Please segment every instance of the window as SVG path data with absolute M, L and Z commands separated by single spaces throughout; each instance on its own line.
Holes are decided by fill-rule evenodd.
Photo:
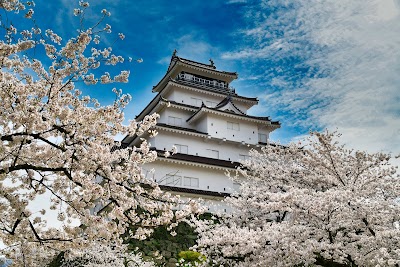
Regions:
M 194 97 L 191 98 L 192 104 L 192 105 L 197 106 L 201 106 L 203 101 L 202 100 L 198 98 L 192 98 Z
M 217 150 L 207 149 L 208 154 L 210 157 L 219 159 L 219 151 Z
M 227 129 L 232 130 L 240 131 L 238 130 L 240 130 L 239 125 L 239 123 L 229 122 L 227 122 Z
M 249 155 L 239 154 L 239 159 L 242 160 L 247 160 L 252 158 L 249 156 Z
M 195 187 L 199 187 L 199 180 L 198 178 L 188 177 L 184 177 L 184 186 Z
M 169 125 L 178 126 L 182 126 L 182 118 L 171 116 L 170 117 L 169 115 L 168 120 Z
M 177 149 L 177 153 L 188 154 L 188 146 L 186 145 L 174 144 L 174 145 Z
M 268 135 L 267 134 L 263 134 L 259 133 L 259 142 L 266 143 L 267 143 L 268 139 Z
M 180 187 L 181 183 L 182 177 L 177 175 L 166 175 L 165 182 L 166 185 L 175 186 L 179 185 Z

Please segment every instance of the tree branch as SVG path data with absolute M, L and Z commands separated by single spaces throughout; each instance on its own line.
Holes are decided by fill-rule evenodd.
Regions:
M 12 172 L 12 171 L 23 170 L 29 169 L 39 171 L 59 172 L 61 172 L 67 176 L 69 180 L 70 180 L 80 187 L 82 187 L 82 185 L 80 182 L 74 181 L 72 175 L 70 174 L 68 169 L 64 167 L 59 167 L 53 168 L 55 167 L 36 166 L 29 164 L 20 164 L 22 165 L 17 165 L 9 167 L 8 170 L 2 169 L 0 169 L 0 174 Z

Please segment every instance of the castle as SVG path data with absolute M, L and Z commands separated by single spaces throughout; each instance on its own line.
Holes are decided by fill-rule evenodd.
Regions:
M 240 160 L 248 159 L 248 151 L 252 148 L 259 148 L 268 143 L 269 134 L 280 126 L 279 121 L 273 121 L 268 117 L 259 117 L 247 115 L 248 109 L 258 104 L 258 99 L 239 95 L 230 87 L 230 83 L 238 77 L 237 73 L 217 70 L 212 60 L 206 64 L 178 57 L 175 51 L 172 57 L 167 71 L 158 84 L 153 87 L 153 93 L 158 93 L 136 118 L 140 122 L 147 114 L 158 113 L 160 117 L 155 128 L 159 134 L 154 137 L 144 136 L 159 155 L 156 161 L 145 165 L 144 170 L 147 177 L 157 182 L 163 190 L 170 191 L 183 197 L 205 199 L 209 204 L 209 210 L 213 211 L 222 198 L 236 190 L 238 186 L 224 174 L 228 170 L 233 170 L 240 165 Z M 127 136 L 122 141 L 122 146 L 139 146 L 142 136 Z M 177 149 L 177 153 L 168 157 L 164 157 L 165 151 L 170 150 L 174 145 Z

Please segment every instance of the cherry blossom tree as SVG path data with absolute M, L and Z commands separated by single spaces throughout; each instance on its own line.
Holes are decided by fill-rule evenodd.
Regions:
M 305 147 L 295 144 L 286 147 L 269 145 L 258 151 L 250 151 L 251 159 L 244 161 L 234 178 L 241 182 L 241 191 L 225 200 L 233 207 L 233 212 L 218 219 L 218 223 L 196 221 L 200 237 L 197 249 L 206 255 L 210 261 L 217 265 L 232 266 L 400 266 L 400 201 L 400 181 L 395 168 L 389 164 L 390 156 L 382 153 L 371 154 L 347 149 L 337 142 L 338 133 L 313 133 Z
M 142 165 L 155 159 L 157 154 L 149 149 L 149 145 L 144 139 L 140 147 L 112 149 L 115 145 L 114 136 L 118 134 L 141 135 L 154 126 L 158 115 L 152 115 L 139 122 L 133 121 L 127 126 L 123 125 L 123 111 L 131 96 L 122 94 L 120 90 L 113 89 L 117 98 L 111 105 L 103 106 L 96 100 L 82 94 L 80 87 L 101 83 L 106 84 L 128 81 L 129 71 L 123 71 L 113 76 L 108 72 L 110 67 L 124 62 L 124 58 L 112 53 L 112 47 L 101 47 L 101 36 L 111 32 L 111 26 L 103 23 L 110 14 L 106 9 L 102 10 L 98 23 L 86 28 L 83 24 L 85 12 L 90 3 L 81 1 L 74 13 L 82 24 L 73 39 L 64 40 L 51 29 L 43 30 L 38 27 L 39 22 L 34 19 L 34 1 L 0 0 L 0 9 L 4 14 L 0 25 L 5 37 L 0 42 L 0 232 L 1 254 L 6 255 L 17 266 L 43 266 L 60 252 L 75 252 L 90 246 L 93 242 L 121 244 L 120 236 L 124 234 L 141 239 L 145 238 L 155 226 L 164 225 L 187 215 L 198 207 L 192 203 L 188 205 L 177 214 L 173 214 L 173 208 L 179 200 L 160 190 L 156 184 L 146 179 L 141 170 Z M 56 212 L 60 226 L 50 225 L 47 221 L 49 211 Z M 10 23 L 7 16 L 13 16 L 24 22 L 22 28 Z M 41 198 L 47 200 L 41 209 L 33 209 L 31 204 Z M 124 39 L 123 34 L 119 34 L 117 38 Z M 32 27 L 25 27 L 32 20 Z

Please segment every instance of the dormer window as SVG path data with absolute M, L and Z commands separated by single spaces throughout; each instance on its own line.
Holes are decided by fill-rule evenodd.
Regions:
M 230 130 L 234 130 L 238 131 L 240 130 L 239 123 L 231 122 L 227 122 L 227 129 Z
M 191 100 L 193 106 L 201 106 L 203 101 L 201 99 L 192 97 Z
M 189 177 L 184 177 L 184 186 L 193 187 L 199 187 L 199 178 Z
M 174 126 L 182 126 L 182 118 L 171 116 L 169 116 L 168 119 L 168 124 Z

